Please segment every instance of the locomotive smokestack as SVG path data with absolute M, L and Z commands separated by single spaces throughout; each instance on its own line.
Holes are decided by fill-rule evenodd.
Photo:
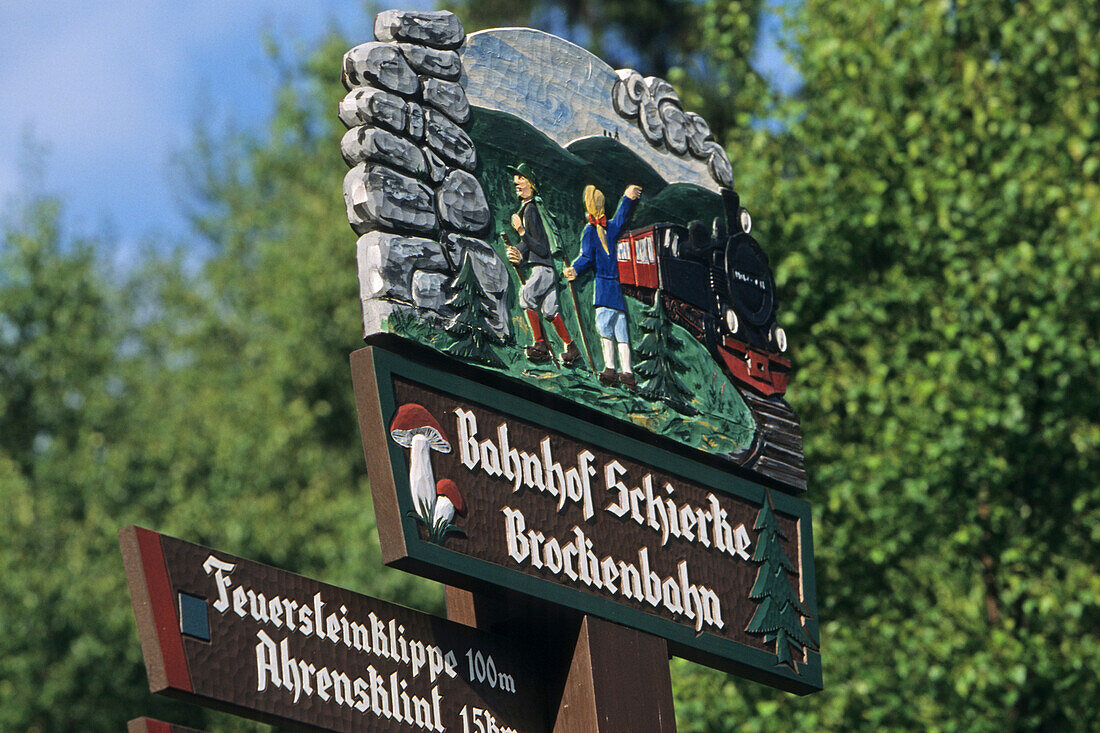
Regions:
M 723 202 L 725 218 L 725 228 L 727 232 L 737 231 L 739 227 L 740 199 L 738 194 L 733 190 L 729 188 L 721 188 L 721 195 Z

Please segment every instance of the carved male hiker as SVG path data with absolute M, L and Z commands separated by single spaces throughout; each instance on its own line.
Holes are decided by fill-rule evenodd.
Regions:
M 608 222 L 605 212 L 605 195 L 591 184 L 585 188 L 583 198 L 588 221 L 582 233 L 581 252 L 570 268 L 566 267 L 563 273 L 570 282 L 579 275 L 595 268 L 595 289 L 594 298 L 597 328 L 601 337 L 604 369 L 599 375 L 600 381 L 612 386 L 617 382 L 629 389 L 635 388 L 637 383 L 632 371 L 625 302 L 621 290 L 617 252 L 617 241 L 636 200 L 640 197 L 642 189 L 636 185 L 628 186 L 612 220 Z M 615 370 L 615 354 L 617 344 L 620 372 Z
M 552 355 L 541 324 L 539 310 L 552 324 L 566 346 L 560 358 L 564 364 L 571 365 L 581 359 L 581 353 L 570 336 L 561 314 L 551 248 L 536 198 L 536 186 L 533 171 L 525 162 L 516 166 L 509 166 L 508 170 L 512 173 L 516 192 L 521 201 L 521 208 L 510 220 L 519 237 L 519 245 L 507 247 L 507 258 L 515 265 L 526 259 L 532 269 L 520 293 L 520 304 L 524 308 L 536 342 L 526 348 L 526 355 L 533 363 L 550 361 Z

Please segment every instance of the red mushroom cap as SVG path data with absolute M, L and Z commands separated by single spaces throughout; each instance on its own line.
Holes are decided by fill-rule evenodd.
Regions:
M 466 507 L 465 502 L 454 481 L 448 478 L 444 478 L 439 480 L 436 485 L 437 496 L 445 496 L 451 501 L 455 508 L 455 512 L 459 515 L 464 517 L 466 514 Z
M 390 428 L 391 436 L 401 447 L 410 447 L 413 437 L 421 434 L 427 436 L 431 448 L 442 453 L 447 453 L 451 452 L 451 446 L 442 427 L 426 408 L 416 403 L 406 403 L 399 408 L 394 416 Z

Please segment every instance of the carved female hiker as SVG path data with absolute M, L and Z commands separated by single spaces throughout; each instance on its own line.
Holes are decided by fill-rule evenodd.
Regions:
M 604 212 L 605 198 L 601 191 L 590 185 L 585 188 L 583 196 L 588 222 L 582 233 L 580 256 L 562 272 L 570 282 L 580 274 L 595 268 L 595 303 L 597 328 L 601 336 L 604 370 L 598 375 L 602 383 L 609 385 L 619 383 L 632 390 L 637 383 L 632 372 L 625 303 L 620 285 L 617 252 L 617 241 L 635 202 L 641 194 L 642 188 L 636 185 L 628 186 L 612 220 L 608 221 Z M 617 345 L 621 373 L 616 373 L 614 357 Z
M 517 195 L 521 200 L 520 211 L 512 215 L 511 222 L 520 239 L 518 247 L 508 246 L 507 257 L 514 265 L 525 259 L 531 264 L 531 271 L 520 293 L 520 302 L 525 311 L 536 342 L 526 349 L 526 356 L 533 362 L 545 362 L 551 359 L 550 347 L 545 338 L 539 316 L 539 310 L 554 326 L 566 347 L 560 358 L 565 365 L 575 364 L 581 357 L 581 353 L 572 340 L 562 317 L 558 297 L 555 271 L 553 267 L 551 248 L 536 198 L 534 174 L 525 162 L 507 169 L 512 173 Z

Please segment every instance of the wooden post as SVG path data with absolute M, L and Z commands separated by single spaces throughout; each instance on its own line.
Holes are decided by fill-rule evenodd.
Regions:
M 607 733 L 622 731 L 649 731 L 674 733 L 676 729 L 667 647 L 663 639 L 591 616 L 585 615 L 576 641 L 569 671 L 553 729 L 557 733 L 592 731 Z
M 505 635 L 529 647 L 544 660 L 548 689 L 548 719 L 553 721 L 553 733 L 617 733 L 623 731 L 652 731 L 656 733 L 674 733 L 676 729 L 667 646 L 663 639 L 591 616 L 565 612 L 546 603 L 513 595 L 489 596 L 446 586 L 446 596 L 448 619 Z

